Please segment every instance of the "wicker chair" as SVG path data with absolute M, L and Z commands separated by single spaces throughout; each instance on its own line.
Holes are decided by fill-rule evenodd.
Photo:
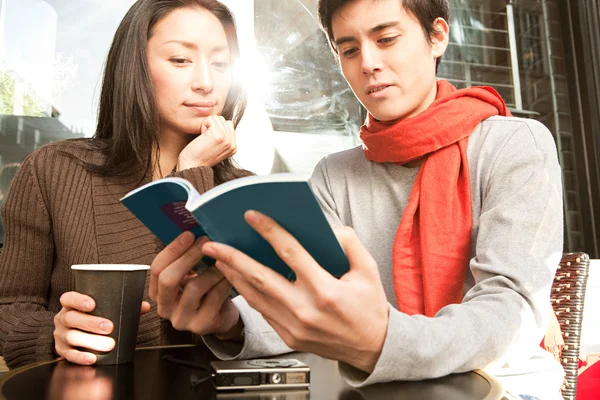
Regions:
M 551 302 L 560 325 L 565 344 L 561 354 L 561 362 L 564 368 L 566 375 L 562 390 L 562 394 L 565 400 L 572 400 L 576 398 L 581 332 L 585 295 L 589 271 L 589 257 L 586 253 L 580 252 L 578 253 L 564 253 L 558 268 L 552 287 Z

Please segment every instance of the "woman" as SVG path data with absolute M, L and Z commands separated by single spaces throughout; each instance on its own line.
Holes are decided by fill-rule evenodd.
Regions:
M 250 173 L 236 167 L 230 158 L 236 151 L 234 129 L 245 110 L 245 97 L 233 79 L 231 66 L 239 52 L 234 20 L 228 9 L 216 0 L 138 0 L 127 13 L 116 32 L 108 55 L 102 89 L 97 130 L 94 139 L 60 142 L 46 146 L 31 154 L 23 163 L 2 210 L 6 231 L 4 254 L 0 258 L 0 350 L 10 368 L 62 355 L 74 363 L 90 365 L 96 361 L 95 354 L 85 350 L 109 351 L 115 342 L 106 335 L 114 328 L 110 321 L 83 313 L 96 307 L 91 298 L 75 292 L 70 265 L 86 263 L 121 263 L 150 264 L 163 245 L 120 203 L 119 198 L 132 189 L 151 180 L 170 175 L 189 179 L 201 193 L 216 185 Z M 170 343 L 194 343 L 193 334 L 175 331 L 170 323 L 160 319 L 154 305 L 143 302 L 137 345 L 156 345 Z M 213 289 L 222 304 L 231 288 L 225 280 L 219 280 Z

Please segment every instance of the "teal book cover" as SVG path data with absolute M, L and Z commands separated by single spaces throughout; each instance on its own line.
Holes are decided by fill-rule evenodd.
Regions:
M 290 280 L 295 280 L 295 274 L 277 255 L 271 246 L 244 221 L 244 213 L 251 209 L 270 216 L 295 237 L 320 265 L 335 277 L 340 277 L 349 270 L 349 262 L 325 216 L 305 177 L 291 172 L 269 175 L 244 177 L 222 184 L 200 195 L 188 180 L 177 178 L 166 178 L 154 181 L 132 191 L 122 198 L 121 202 L 165 244 L 169 243 L 185 230 L 190 230 L 198 237 L 206 234 L 211 240 L 227 244 L 245 253 L 264 265 L 271 268 Z

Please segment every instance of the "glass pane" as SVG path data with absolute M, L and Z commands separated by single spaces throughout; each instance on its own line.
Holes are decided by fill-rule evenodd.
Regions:
M 257 49 L 269 73 L 269 87 L 262 99 L 276 131 L 285 131 L 322 134 L 355 135 L 361 125 L 365 115 L 360 104 L 356 99 L 342 75 L 330 49 L 325 35 L 320 28 L 316 18 L 301 0 L 255 0 L 255 34 Z
M 31 152 L 50 142 L 93 135 L 95 130 L 97 98 L 99 94 L 102 68 L 113 34 L 120 20 L 134 0 L 88 0 L 84 1 L 60 0 L 0 0 L 0 204 L 6 197 L 9 183 L 19 162 Z M 3 233 L 0 226 L 0 245 L 3 241 Z

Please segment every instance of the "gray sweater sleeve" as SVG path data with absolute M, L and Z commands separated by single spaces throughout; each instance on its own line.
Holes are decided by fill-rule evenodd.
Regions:
M 551 283 L 562 252 L 562 202 L 561 177 L 554 142 L 547 129 L 540 124 L 519 122 L 508 125 L 514 130 L 485 139 L 472 162 L 476 165 L 477 176 L 471 176 L 473 196 L 481 198 L 479 212 L 473 219 L 472 257 L 469 266 L 474 282 L 464 296 L 462 303 L 445 307 L 432 318 L 405 315 L 390 305 L 390 316 L 387 334 L 382 351 L 373 373 L 367 374 L 341 362 L 340 371 L 350 385 L 359 386 L 385 381 L 426 379 L 476 369 L 513 368 L 523 373 L 523 367 L 538 349 L 548 322 L 549 298 Z M 315 193 L 327 191 L 317 173 L 315 183 L 321 187 Z M 325 197 L 322 201 L 327 204 L 330 200 Z
M 275 331 L 262 316 L 261 314 L 249 306 L 245 299 L 241 296 L 237 296 L 232 300 L 239 312 L 244 325 L 243 335 L 244 339 L 243 343 L 239 343 L 230 341 L 223 341 L 218 339 L 212 335 L 203 336 L 203 341 L 218 358 L 225 360 L 246 359 L 284 354 L 293 351 L 283 341 Z

